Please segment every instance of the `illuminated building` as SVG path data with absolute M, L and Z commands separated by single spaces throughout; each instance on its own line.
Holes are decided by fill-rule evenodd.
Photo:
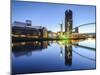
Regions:
M 32 22 L 30 20 L 26 20 L 26 23 L 22 22 L 15 21 L 13 24 L 12 29 L 12 36 L 15 37 L 20 37 L 33 38 L 47 38 L 47 29 L 45 27 L 39 26 L 32 26 Z
M 72 32 L 73 20 L 72 19 L 73 15 L 72 17 L 73 14 L 71 10 L 66 10 L 65 13 L 65 33 L 71 34 Z

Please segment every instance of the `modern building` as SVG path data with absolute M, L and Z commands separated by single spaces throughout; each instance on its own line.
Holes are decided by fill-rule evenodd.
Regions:
M 28 26 L 32 26 L 32 21 L 30 20 L 26 20 L 27 27 Z
M 21 37 L 34 38 L 47 38 L 47 29 L 45 27 L 39 26 L 32 26 L 32 22 L 30 20 L 26 20 L 26 22 L 22 22 L 16 21 L 13 23 L 12 30 L 12 37 Z
M 71 34 L 72 33 L 73 21 L 73 14 L 71 10 L 66 10 L 65 13 L 65 33 Z

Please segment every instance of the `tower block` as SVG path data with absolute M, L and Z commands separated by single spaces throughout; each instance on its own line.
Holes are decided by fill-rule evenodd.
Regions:
M 69 35 L 72 34 L 73 22 L 73 14 L 71 10 L 66 10 L 65 13 L 65 34 L 68 38 L 72 37 Z

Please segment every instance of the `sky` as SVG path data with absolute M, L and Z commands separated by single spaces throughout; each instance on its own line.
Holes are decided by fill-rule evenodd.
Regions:
M 32 2 L 16 1 L 12 1 L 12 24 L 14 21 L 18 21 L 25 22 L 25 20 L 30 20 L 32 21 L 32 25 L 35 26 L 41 26 L 45 27 L 49 30 L 53 31 L 54 32 L 60 31 L 60 25 L 62 22 L 64 26 L 65 20 L 65 11 L 69 9 L 72 10 L 73 14 L 73 28 L 82 24 L 91 23 L 91 22 L 95 22 L 95 6 L 83 5 L 78 5 L 64 4 L 46 3 Z M 94 32 L 95 31 L 95 27 L 94 29 L 95 26 L 92 27 L 91 26 L 90 31 Z M 85 31 L 88 30 L 89 27 L 84 27 L 86 28 L 82 30 L 84 31 L 85 29 Z

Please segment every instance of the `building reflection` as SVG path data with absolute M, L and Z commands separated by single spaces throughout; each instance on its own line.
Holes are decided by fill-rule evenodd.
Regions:
M 63 56 L 64 55 L 64 59 L 65 59 L 65 64 L 67 66 L 68 65 L 68 66 L 71 66 L 72 65 L 72 45 L 76 44 L 75 45 L 78 45 L 78 42 L 83 40 L 62 40 L 62 41 L 57 42 L 60 45 L 60 56 Z M 63 50 L 65 51 L 63 52 Z M 76 46 L 77 47 L 77 46 Z M 64 49 L 63 49 L 64 48 Z M 63 54 L 64 53 L 64 54 Z
M 31 56 L 33 51 L 42 51 L 44 49 L 45 51 L 45 47 L 46 49 L 49 44 L 49 41 L 35 41 L 33 42 L 28 42 L 14 43 L 12 45 L 12 51 L 15 57 L 23 56 L 24 55 Z
M 65 45 L 65 65 L 69 65 L 70 67 L 72 64 L 72 41 L 70 40 L 68 40 L 68 44 Z
M 48 50 L 45 48 L 49 48 L 47 47 L 51 45 L 49 44 L 55 43 L 59 44 L 60 48 L 60 56 L 63 56 L 64 54 L 64 60 L 65 60 L 64 64 L 67 66 L 71 66 L 72 64 L 72 45 L 76 44 L 74 45 L 77 47 L 79 41 L 83 41 L 81 40 L 61 40 L 59 41 L 40 41 L 26 42 L 22 42 L 18 43 L 20 42 L 16 43 L 13 43 L 12 46 L 12 51 L 15 57 L 25 56 L 24 55 L 30 56 L 33 54 L 31 53 L 37 51 Z

